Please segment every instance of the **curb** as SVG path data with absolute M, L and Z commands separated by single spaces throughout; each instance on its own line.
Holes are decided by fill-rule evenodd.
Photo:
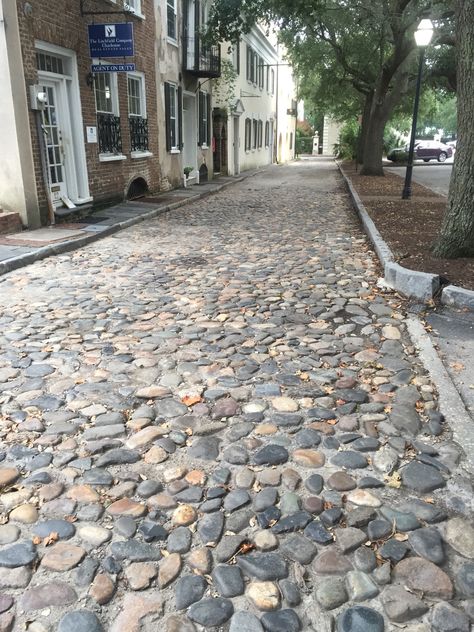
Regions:
M 375 249 L 384 270 L 384 280 L 388 286 L 406 296 L 426 302 L 432 299 L 441 292 L 440 299 L 442 304 L 458 308 L 466 308 L 474 311 L 474 291 L 469 290 L 452 285 L 446 286 L 441 289 L 441 279 L 439 275 L 422 272 L 406 268 L 397 263 L 391 250 L 382 237 L 366 210 L 350 179 L 345 175 L 339 162 L 336 161 L 340 173 L 349 191 L 352 201 L 367 234 Z
M 161 208 L 157 208 L 144 213 L 140 216 L 128 219 L 108 227 L 102 231 L 74 239 L 63 241 L 57 244 L 53 244 L 36 249 L 34 252 L 26 253 L 6 260 L 0 263 L 0 276 L 43 259 L 75 250 L 95 242 L 101 239 L 112 235 L 120 231 L 173 210 L 184 206 L 188 204 L 215 194 L 230 186 L 241 182 L 249 178 L 260 174 L 266 171 L 267 167 L 245 175 L 241 175 L 233 180 L 224 183 L 214 190 L 194 195 L 185 200 L 173 203 Z
M 424 366 L 438 390 L 439 400 L 439 409 L 446 419 L 450 420 L 449 427 L 453 434 L 453 439 L 463 450 L 465 457 L 460 464 L 469 474 L 474 474 L 474 436 L 472 432 L 473 422 L 459 393 L 436 351 L 430 338 L 420 321 L 414 316 L 407 316 L 406 323 L 408 332 L 413 343 Z

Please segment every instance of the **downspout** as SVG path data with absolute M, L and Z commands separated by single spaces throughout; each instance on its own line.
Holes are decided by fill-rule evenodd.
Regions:
M 44 135 L 40 110 L 35 110 L 34 112 L 36 124 L 39 146 L 39 151 L 44 189 L 48 205 L 48 213 L 50 225 L 55 225 L 55 217 L 53 201 L 52 200 L 49 180 L 47 158 L 47 150 Z
M 277 62 L 276 67 L 276 113 L 275 136 L 275 161 L 278 165 L 279 162 L 278 149 L 279 144 L 278 137 L 278 132 L 279 110 L 279 62 Z M 277 48 L 277 54 L 279 54 L 278 47 Z

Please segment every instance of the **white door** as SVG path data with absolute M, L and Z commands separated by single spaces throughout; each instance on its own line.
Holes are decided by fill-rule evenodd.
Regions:
M 183 167 L 191 167 L 195 170 L 197 167 L 197 148 L 196 115 L 196 100 L 195 95 L 183 94 Z
M 53 203 L 57 206 L 62 205 L 62 197 L 67 195 L 66 170 L 66 158 L 63 141 L 63 123 L 62 119 L 63 113 L 60 105 L 61 101 L 61 91 L 62 85 L 60 81 L 45 80 L 41 82 L 43 89 L 47 96 L 47 102 L 42 113 L 42 120 L 47 156 L 49 181 Z
M 233 151 L 234 171 L 234 175 L 238 175 L 240 172 L 240 117 L 234 115 L 233 120 Z

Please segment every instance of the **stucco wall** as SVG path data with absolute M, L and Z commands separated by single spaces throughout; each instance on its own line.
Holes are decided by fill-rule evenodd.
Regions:
M 4 87 L 0 92 L 0 135 L 2 150 L 0 154 L 0 205 L 3 209 L 20 213 L 22 222 L 31 226 L 39 226 L 39 221 L 31 144 L 29 135 L 28 116 L 22 64 L 16 7 L 13 3 L 0 1 L 0 85 Z

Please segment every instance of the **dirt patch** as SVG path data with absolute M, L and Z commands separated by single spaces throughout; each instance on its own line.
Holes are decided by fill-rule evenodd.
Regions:
M 396 174 L 386 173 L 385 177 L 376 177 L 362 176 L 356 172 L 353 166 L 345 164 L 344 173 L 350 178 L 366 209 L 384 239 L 389 246 L 399 264 L 410 269 L 442 275 L 449 283 L 474 291 L 474 258 L 449 259 L 435 258 L 431 252 L 433 244 L 439 233 L 446 204 L 446 198 L 433 192 L 420 184 L 412 182 L 412 199 L 402 200 L 403 179 Z

